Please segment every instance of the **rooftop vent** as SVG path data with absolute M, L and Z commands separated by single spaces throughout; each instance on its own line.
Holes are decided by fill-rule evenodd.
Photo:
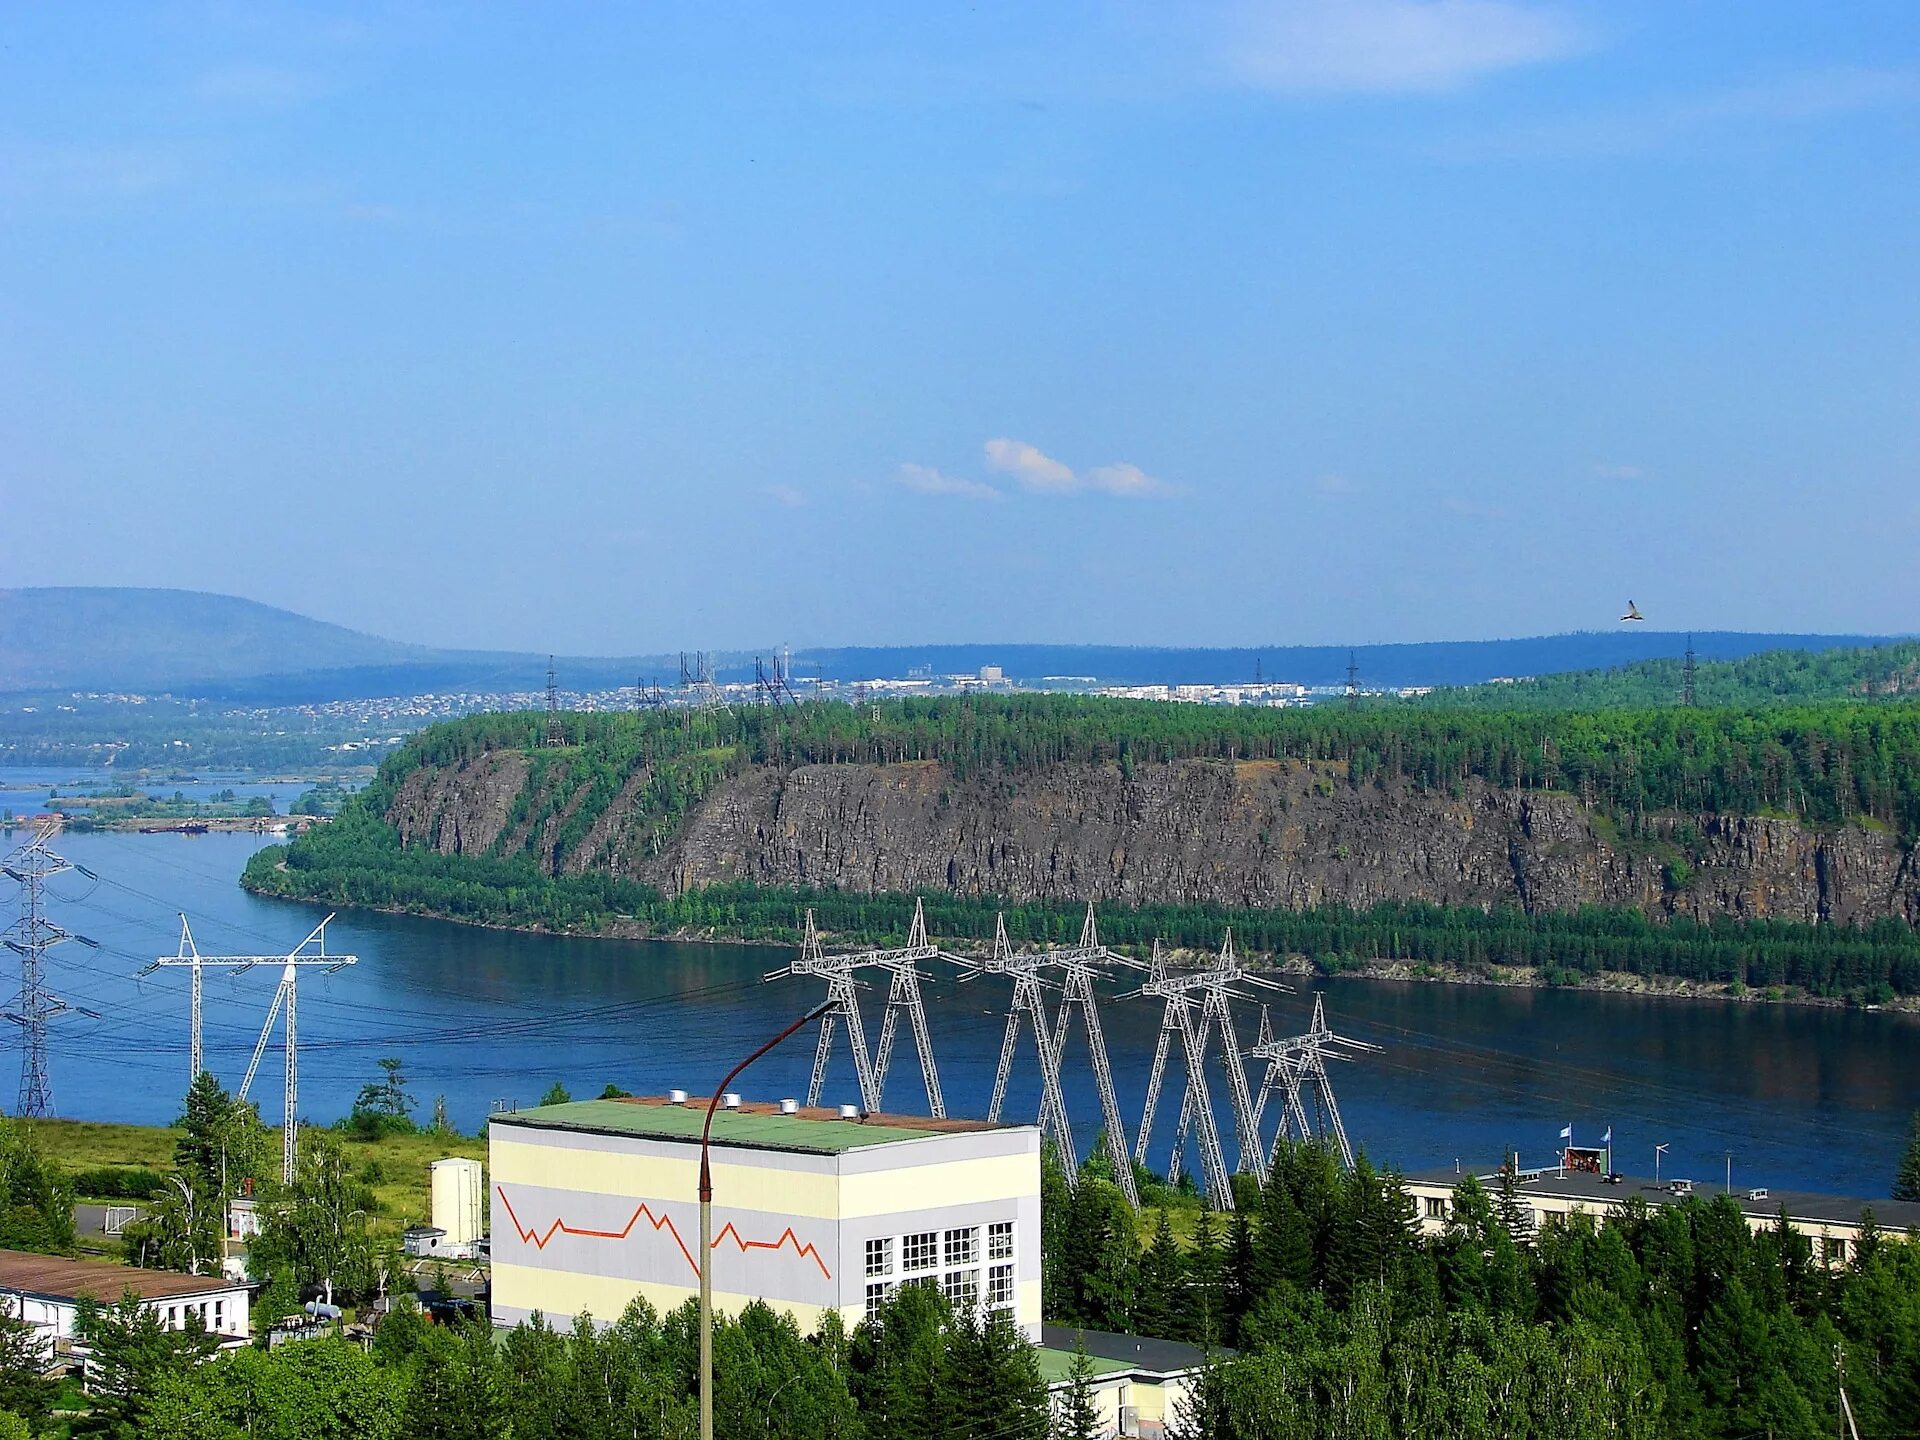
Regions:
M 722 1098 L 722 1104 L 725 1109 L 736 1110 L 740 1108 L 742 1103 L 742 1096 L 736 1092 L 726 1092 Z
M 844 1120 L 855 1120 L 859 1118 L 860 1112 L 858 1105 L 848 1104 L 842 1104 L 838 1109 L 839 1117 Z
M 797 1113 L 798 1105 L 796 1100 L 792 1098 L 783 1098 L 779 1103 L 780 1113 L 784 1115 L 793 1115 Z
M 688 1098 L 688 1093 L 683 1089 L 670 1089 L 667 1096 L 667 1104 L 675 1106 L 681 1106 L 685 1104 Z

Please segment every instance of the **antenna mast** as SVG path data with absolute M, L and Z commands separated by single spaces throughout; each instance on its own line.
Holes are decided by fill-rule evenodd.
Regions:
M 1695 683 L 1696 679 L 1696 661 L 1693 636 L 1689 633 L 1683 668 L 1683 686 L 1681 703 L 1683 707 L 1694 707 L 1696 703 Z

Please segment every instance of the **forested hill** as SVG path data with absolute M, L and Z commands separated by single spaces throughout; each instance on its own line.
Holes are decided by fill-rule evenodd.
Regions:
M 1696 659 L 1694 680 L 1695 702 L 1701 706 L 1749 706 L 1823 700 L 1920 696 L 1920 640 L 1904 640 L 1875 646 L 1850 646 L 1819 650 L 1799 648 L 1771 650 L 1735 659 Z M 1413 702 L 1423 708 L 1544 709 L 1656 708 L 1672 705 L 1682 697 L 1685 681 L 1684 658 L 1668 656 L 1614 666 L 1438 690 Z
M 931 895 L 950 933 L 991 933 L 993 908 L 1006 905 L 1017 936 L 1053 936 L 1094 899 L 1121 940 L 1215 944 L 1228 923 L 1248 946 L 1321 957 L 1655 971 L 1833 991 L 1875 983 L 1920 994 L 1920 887 L 1911 842 L 1920 831 L 1920 706 L 1892 702 L 1592 713 L 1318 709 L 1279 711 L 1028 696 L 634 715 L 562 714 L 562 745 L 543 745 L 544 716 L 499 714 L 449 723 L 415 736 L 335 823 L 260 856 L 247 875 L 255 888 L 349 903 L 415 908 L 491 923 L 642 932 L 677 927 L 787 935 L 806 903 L 842 933 L 870 933 L 901 921 L 900 896 Z

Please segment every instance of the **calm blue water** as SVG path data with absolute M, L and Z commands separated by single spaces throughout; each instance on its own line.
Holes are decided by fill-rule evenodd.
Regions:
M 1334 1028 L 1388 1048 L 1335 1071 L 1351 1135 L 1375 1158 L 1405 1167 L 1496 1163 L 1504 1145 L 1543 1163 L 1565 1123 L 1589 1141 L 1611 1124 L 1620 1168 L 1647 1173 L 1656 1142 L 1672 1145 L 1663 1173 L 1719 1181 L 1731 1150 L 1734 1182 L 1883 1196 L 1920 1094 L 1920 1021 L 1905 1015 L 1564 992 L 1342 980 L 1322 983 Z M 443 1094 L 456 1124 L 472 1129 L 496 1101 L 531 1103 L 556 1079 L 583 1096 L 611 1081 L 636 1092 L 709 1090 L 737 1057 L 819 997 L 805 982 L 757 983 L 789 954 L 777 948 L 576 940 L 489 931 L 411 918 L 344 912 L 329 930 L 329 949 L 359 954 L 360 964 L 332 975 L 303 972 L 300 995 L 302 1114 L 323 1122 L 343 1113 L 382 1055 L 402 1056 L 423 1109 Z M 134 975 L 152 956 L 175 952 L 179 909 L 189 911 L 202 953 L 285 951 L 325 912 L 245 895 L 235 881 L 258 836 L 67 834 L 57 848 L 103 877 L 98 884 L 72 872 L 53 881 L 56 919 L 103 947 L 59 946 L 49 961 L 54 988 L 102 1018 L 68 1014 L 55 1022 L 52 1062 L 56 1105 L 69 1117 L 159 1122 L 172 1118 L 187 1080 L 187 980 L 182 972 Z M 932 987 L 934 1041 L 950 1111 L 980 1115 L 987 1104 L 1008 994 L 998 981 Z M 208 1063 L 231 1085 L 239 1083 L 278 976 L 266 965 L 238 978 L 210 973 L 206 990 Z M 1157 1007 L 1135 999 L 1103 1010 L 1124 1116 L 1136 1124 L 1160 1017 Z M 812 1042 L 798 1038 L 756 1067 L 746 1090 L 767 1098 L 804 1093 Z M 1081 1047 L 1069 1044 L 1069 1101 L 1084 1154 L 1098 1117 Z M 923 1106 L 910 1044 L 900 1045 L 888 1094 L 889 1109 Z M 255 1084 L 266 1117 L 278 1119 L 282 1079 L 277 1034 Z M 1310 994 L 1276 996 L 1276 1031 L 1305 1028 Z M 1026 1050 L 1009 1114 L 1030 1114 L 1039 1094 Z M 1171 1085 L 1157 1124 L 1156 1162 L 1163 1165 L 1179 1095 Z M 855 1099 L 851 1068 L 842 1050 L 825 1099 Z M 15 896 L 0 892 L 0 922 L 11 919 Z M 0 1085 L 10 1095 L 13 1059 L 3 1057 Z M 1257 1015 L 1246 1014 L 1240 1038 L 1250 1044 Z M 1226 1134 L 1225 1082 L 1215 1082 Z

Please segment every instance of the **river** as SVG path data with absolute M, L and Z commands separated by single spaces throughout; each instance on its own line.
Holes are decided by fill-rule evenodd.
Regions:
M 1341 979 L 1319 982 L 1334 1029 L 1386 1048 L 1333 1071 L 1349 1132 L 1377 1161 L 1411 1169 L 1440 1165 L 1493 1166 L 1508 1145 L 1527 1163 L 1544 1163 L 1565 1124 L 1585 1143 L 1612 1126 L 1618 1168 L 1650 1174 L 1655 1144 L 1670 1145 L 1662 1172 L 1720 1184 L 1731 1151 L 1733 1183 L 1884 1196 L 1920 1095 L 1920 1017 L 1893 1013 L 1595 993 Z M 343 1114 L 382 1056 L 400 1056 L 424 1114 L 440 1096 L 458 1126 L 472 1131 L 496 1103 L 531 1105 L 556 1080 L 583 1097 L 612 1082 L 637 1093 L 708 1089 L 742 1052 L 822 996 L 810 982 L 758 983 L 791 953 L 781 948 L 571 939 L 484 930 L 409 917 L 345 911 L 328 930 L 328 949 L 360 957 L 353 968 L 300 974 L 299 1071 L 302 1116 L 325 1122 Z M 135 972 L 177 946 L 179 910 L 188 911 L 202 954 L 285 952 L 323 916 L 319 908 L 246 895 L 235 881 L 261 836 L 70 833 L 57 849 L 101 878 L 70 872 L 50 882 L 52 918 L 100 945 L 61 944 L 48 957 L 52 988 L 99 1018 L 71 1012 L 52 1022 L 51 1065 L 57 1111 L 75 1118 L 160 1123 L 174 1117 L 187 1078 L 188 987 L 183 971 Z M 956 986 L 944 975 L 929 989 L 933 1041 L 951 1113 L 980 1115 L 987 1105 L 1009 990 L 997 979 Z M 244 974 L 208 971 L 205 1028 L 208 1064 L 231 1086 L 240 1083 L 279 973 L 265 965 Z M 1137 1124 L 1160 1017 L 1154 1002 L 1116 999 L 1102 1007 L 1124 1118 Z M 758 1099 L 804 1094 L 813 1046 L 798 1039 L 757 1066 L 746 1089 Z M 1083 1044 L 1068 1045 L 1068 1099 L 1083 1155 L 1098 1125 Z M 903 1033 L 887 1095 L 890 1109 L 923 1107 L 911 1043 Z M 269 1121 L 280 1116 L 282 1072 L 277 1030 L 253 1091 Z M 1037 1107 L 1037 1068 L 1026 1040 L 1008 1113 L 1027 1116 Z M 1312 998 L 1303 987 L 1272 1004 L 1276 1032 L 1304 1030 Z M 843 1047 L 823 1098 L 831 1103 L 858 1098 Z M 1170 1082 L 1152 1158 L 1163 1167 L 1180 1090 Z M 1223 1081 L 1214 1081 L 1224 1136 L 1232 1133 Z M 14 897 L 0 894 L 0 923 L 10 919 Z M 1256 1015 L 1245 1014 L 1240 1038 L 1250 1044 Z M 877 1034 L 878 996 L 872 997 L 868 1030 Z

